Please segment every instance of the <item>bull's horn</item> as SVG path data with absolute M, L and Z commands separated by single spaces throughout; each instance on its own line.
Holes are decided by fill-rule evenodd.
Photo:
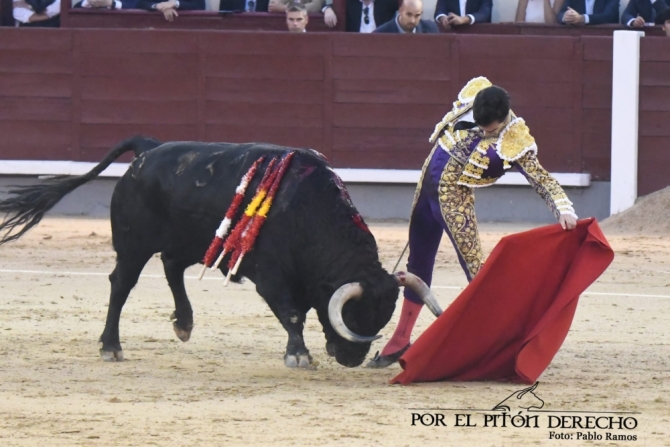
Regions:
M 438 317 L 443 313 L 436 299 L 429 288 L 424 281 L 414 274 L 406 272 L 396 272 L 394 275 L 399 285 L 408 287 L 419 296 L 434 315 Z
M 345 303 L 351 299 L 359 299 L 364 291 L 359 283 L 355 282 L 345 284 L 338 288 L 331 298 L 329 303 L 328 312 L 330 322 L 334 329 L 340 336 L 349 341 L 362 343 L 371 342 L 380 338 L 381 335 L 372 336 L 374 337 L 361 336 L 352 332 L 344 323 L 342 315 L 342 310 Z

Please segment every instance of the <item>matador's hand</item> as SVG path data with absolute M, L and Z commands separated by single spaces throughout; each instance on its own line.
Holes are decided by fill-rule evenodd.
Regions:
M 566 214 L 561 214 L 559 218 L 559 222 L 561 226 L 564 230 L 571 230 L 575 228 L 577 223 L 577 220 L 574 216 Z

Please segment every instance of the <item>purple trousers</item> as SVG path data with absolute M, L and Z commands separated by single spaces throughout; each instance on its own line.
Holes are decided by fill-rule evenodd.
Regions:
M 469 268 L 456 242 L 452 233 L 443 216 L 438 197 L 440 182 L 445 166 L 450 162 L 450 154 L 438 147 L 433 154 L 423 178 L 419 195 L 410 218 L 409 239 L 409 257 L 407 265 L 407 270 L 421 278 L 429 287 L 431 284 L 435 260 L 443 232 L 449 236 L 468 281 L 472 281 L 473 273 Z M 405 288 L 404 297 L 413 302 L 419 304 L 423 301 L 413 292 L 409 288 Z M 476 222 L 469 222 L 470 225 L 476 233 Z M 446 180 L 442 179 L 443 187 Z M 478 243 L 478 234 L 476 236 Z

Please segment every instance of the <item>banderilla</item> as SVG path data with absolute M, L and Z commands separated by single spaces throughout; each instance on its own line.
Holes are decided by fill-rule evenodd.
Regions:
M 396 272 L 396 270 L 406 251 L 409 245 L 409 241 L 408 241 L 405 246 L 398 260 L 395 265 L 394 270 L 393 268 L 392 274 Z

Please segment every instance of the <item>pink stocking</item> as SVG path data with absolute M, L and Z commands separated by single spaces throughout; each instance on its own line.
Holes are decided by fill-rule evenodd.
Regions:
M 388 355 L 396 353 L 409 344 L 412 330 L 424 304 L 422 303 L 418 304 L 404 298 L 400 320 L 396 329 L 392 337 L 381 352 L 381 355 Z

